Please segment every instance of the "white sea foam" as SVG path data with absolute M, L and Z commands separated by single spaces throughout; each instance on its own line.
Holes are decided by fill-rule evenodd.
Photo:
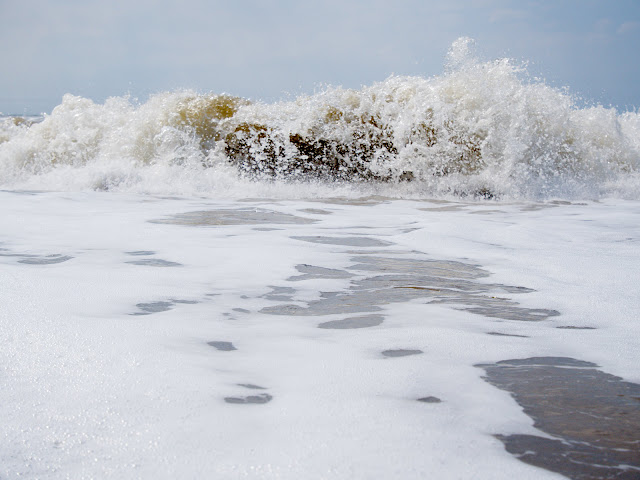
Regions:
M 622 197 L 640 199 L 640 118 L 637 112 L 622 113 L 600 106 L 580 107 L 568 93 L 527 77 L 526 69 L 506 58 L 482 63 L 473 54 L 473 42 L 463 37 L 452 45 L 444 75 L 429 78 L 393 76 L 379 83 L 355 91 L 332 86 L 317 94 L 275 104 L 254 103 L 228 96 L 183 91 L 159 93 L 141 105 L 126 97 L 109 98 L 103 105 L 74 95 L 65 95 L 61 104 L 39 122 L 16 125 L 14 119 L 3 119 L 0 129 L 0 181 L 3 188 L 26 188 L 52 190 L 102 190 L 223 196 L 264 195 L 285 197 L 324 196 L 338 189 L 339 194 L 360 195 L 374 193 L 397 197 L 452 196 L 519 199 Z
M 489 204 L 431 201 L 289 201 L 174 198 L 112 193 L 50 193 L 0 192 L 0 297 L 0 355 L 2 435 L 0 439 L 0 477 L 5 478 L 265 478 L 284 479 L 423 478 L 552 479 L 560 476 L 525 464 L 508 453 L 494 435 L 516 433 L 542 435 L 510 395 L 488 384 L 474 364 L 535 356 L 566 356 L 599 364 L 604 371 L 638 383 L 638 274 L 639 202 L 618 200 L 575 204 Z M 556 309 L 562 314 L 539 321 L 508 320 L 465 311 L 466 304 L 430 303 L 430 297 L 388 302 L 398 287 L 377 294 L 383 323 L 353 330 L 318 328 L 321 324 L 355 316 L 318 310 L 315 315 L 272 315 L 267 309 L 287 304 L 306 306 L 322 297 L 321 292 L 361 292 L 354 281 L 381 274 L 352 267 L 382 256 L 387 276 L 404 261 L 457 262 L 454 287 L 462 296 L 469 285 L 511 285 L 535 289 L 528 293 L 493 290 L 475 301 L 516 301 L 521 308 Z M 223 399 L 265 393 L 273 397 L 267 404 L 230 404 Z M 401 349 L 424 352 L 418 356 L 386 357 L 382 352 Z M 277 212 L 273 224 L 255 222 L 263 211 Z M 247 221 L 216 223 L 216 211 Z M 317 222 L 281 223 L 290 214 Z M 236 350 L 218 350 L 211 342 L 231 342 Z M 301 272 L 343 273 L 299 279 Z M 199 227 L 194 211 L 210 212 Z M 417 398 L 436 396 L 442 403 L 421 403 Z M 363 246 L 343 239 L 367 238 Z M 422 276 L 425 287 L 438 280 Z

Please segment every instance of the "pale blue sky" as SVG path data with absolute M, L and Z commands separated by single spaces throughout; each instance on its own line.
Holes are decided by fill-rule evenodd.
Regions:
M 459 36 L 474 37 L 483 58 L 492 59 L 505 56 L 528 61 L 530 75 L 544 77 L 551 85 L 568 88 L 588 101 L 617 106 L 621 110 L 640 108 L 640 0 L 559 0 L 553 1 L 473 0 L 422 1 L 404 0 L 331 0 L 321 1 L 193 0 L 169 1 L 156 0 L 0 0 L 0 113 L 49 113 L 67 91 L 102 102 L 106 97 L 129 94 L 143 101 L 150 93 L 183 88 L 226 93 L 270 101 L 315 91 L 325 84 L 356 88 L 386 79 L 390 74 L 431 76 L 442 74 L 447 47 Z

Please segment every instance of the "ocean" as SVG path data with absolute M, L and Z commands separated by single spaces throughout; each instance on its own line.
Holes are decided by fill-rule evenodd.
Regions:
M 0 406 L 3 420 L 0 451 L 0 478 L 265 478 L 269 479 L 472 478 L 491 479 L 640 478 L 640 320 L 640 114 L 581 104 L 565 91 L 528 77 L 525 68 L 507 58 L 484 63 L 467 54 L 463 39 L 452 48 L 444 74 L 432 78 L 394 76 L 356 91 L 331 86 L 311 95 L 271 104 L 220 94 L 179 91 L 159 93 L 142 103 L 127 97 L 110 98 L 102 104 L 68 94 L 50 115 L 0 118 Z

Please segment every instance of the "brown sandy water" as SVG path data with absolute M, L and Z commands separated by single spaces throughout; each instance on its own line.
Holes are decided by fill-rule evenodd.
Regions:
M 295 268 L 304 275 L 292 277 L 288 281 L 312 278 L 347 278 L 354 277 L 348 290 L 341 292 L 321 292 L 321 299 L 309 302 L 304 306 L 297 304 L 283 304 L 262 308 L 263 313 L 279 315 L 302 315 L 307 316 L 379 312 L 383 305 L 423 298 L 429 303 L 453 304 L 455 308 L 490 317 L 508 320 L 539 321 L 559 314 L 556 310 L 524 308 L 514 301 L 494 294 L 499 292 L 522 294 L 533 290 L 522 287 L 479 282 L 475 280 L 489 276 L 487 271 L 473 265 L 450 261 L 360 255 L 351 259 L 354 263 L 345 270 L 335 269 L 326 269 L 309 265 L 299 265 Z M 335 240 L 338 245 L 353 244 L 358 237 L 351 237 L 352 242 L 345 243 L 343 236 Z M 371 245 L 367 240 L 365 247 Z M 323 238 L 323 243 L 329 242 Z
M 497 435 L 509 452 L 517 456 L 521 461 L 559 473 L 576 480 L 614 479 L 629 480 L 640 478 L 640 385 L 624 381 L 618 377 L 599 371 L 596 364 L 570 358 L 554 357 L 505 360 L 493 364 L 477 365 L 486 371 L 486 380 L 493 385 L 510 393 L 527 414 L 535 421 L 534 426 L 554 438 L 531 435 Z
M 248 209 L 244 208 L 242 209 L 226 209 L 195 211 L 174 215 L 166 218 L 151 220 L 152 223 L 163 224 L 170 224 L 190 226 L 207 226 L 269 224 L 304 224 L 315 223 L 316 221 L 312 219 L 264 209 L 256 208 Z

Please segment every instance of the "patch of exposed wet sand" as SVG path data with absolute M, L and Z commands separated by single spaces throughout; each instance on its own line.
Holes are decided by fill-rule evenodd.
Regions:
M 373 238 L 357 236 L 346 236 L 342 237 L 324 236 L 294 236 L 293 239 L 314 243 L 323 244 L 345 246 L 368 247 L 379 247 L 392 245 L 393 243 Z
M 414 259 L 374 256 L 358 256 L 351 259 L 356 263 L 345 270 L 328 269 L 309 265 L 300 265 L 296 268 L 304 275 L 288 279 L 296 281 L 312 278 L 348 278 L 353 275 L 359 277 L 352 280 L 348 290 L 340 292 L 321 292 L 321 298 L 302 305 L 296 304 L 281 304 L 263 308 L 260 312 L 275 315 L 297 315 L 306 316 L 379 312 L 383 305 L 417 299 L 424 299 L 433 304 L 451 304 L 456 308 L 489 317 L 507 320 L 528 321 L 540 321 L 559 314 L 556 310 L 526 308 L 519 306 L 518 302 L 491 294 L 497 291 L 520 294 L 533 291 L 524 287 L 478 282 L 474 280 L 486 277 L 490 274 L 477 266 L 454 261 Z
M 556 438 L 517 434 L 496 436 L 504 443 L 507 450 L 526 463 L 559 473 L 575 480 L 600 479 L 617 479 L 628 480 L 640 478 L 640 385 L 624 381 L 620 378 L 600 371 L 595 364 L 570 358 L 558 357 L 539 357 L 534 358 L 507 360 L 491 364 L 477 365 L 486 371 L 486 380 L 496 387 L 508 391 L 534 421 L 534 427 Z
M 254 208 L 256 209 L 225 209 L 198 211 L 193 211 L 175 215 L 161 219 L 151 220 L 150 223 L 192 226 L 211 226 L 234 225 L 278 224 L 306 224 L 315 223 L 316 220 L 264 209 Z
M 384 315 L 365 315 L 363 316 L 351 317 L 340 320 L 329 321 L 319 324 L 317 328 L 328 329 L 353 329 L 368 328 L 380 325 L 384 322 Z

